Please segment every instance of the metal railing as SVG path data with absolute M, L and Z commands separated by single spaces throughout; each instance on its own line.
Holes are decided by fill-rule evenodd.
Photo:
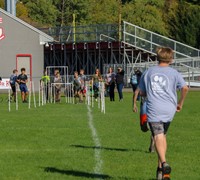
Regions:
M 166 46 L 171 47 L 174 51 L 174 57 L 175 59 L 179 58 L 196 57 L 200 57 L 200 50 L 184 44 L 174 40 L 158 34 L 140 27 L 125 21 L 123 23 L 124 30 L 123 28 L 123 42 L 126 44 L 153 54 L 157 53 L 156 52 L 156 48 L 160 46 Z
M 54 40 L 59 42 L 61 43 L 65 43 L 84 42 L 97 42 L 102 40 L 102 38 L 103 34 L 105 39 L 109 39 L 109 41 L 115 41 L 115 39 L 118 39 L 118 25 L 116 24 L 97 24 L 97 25 L 77 26 L 69 26 L 59 27 L 43 28 L 39 30 L 41 30 L 54 38 Z

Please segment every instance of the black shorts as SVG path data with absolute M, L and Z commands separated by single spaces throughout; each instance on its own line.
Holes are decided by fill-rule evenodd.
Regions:
M 160 134 L 166 134 L 170 125 L 170 122 L 165 122 L 167 123 L 161 122 L 149 122 L 149 126 L 151 130 L 152 135 L 154 136 Z
M 14 94 L 16 91 L 16 86 L 11 84 L 11 88 Z

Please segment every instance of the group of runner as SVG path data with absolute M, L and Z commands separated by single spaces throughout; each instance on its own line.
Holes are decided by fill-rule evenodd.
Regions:
M 142 74 L 137 70 L 134 72 L 140 77 L 135 80 L 133 76 L 131 80 L 133 87 L 134 92 L 133 101 L 133 111 L 136 112 L 138 111 L 137 104 L 137 100 L 139 100 L 139 96 L 141 96 L 141 107 L 140 120 L 141 129 L 146 132 L 149 128 L 151 132 L 151 144 L 149 150 L 153 151 L 154 146 L 158 156 L 158 164 L 156 172 L 157 180 L 170 180 L 171 167 L 166 161 L 166 156 L 167 146 L 166 135 L 171 122 L 176 112 L 180 112 L 183 106 L 184 100 L 188 91 L 188 87 L 186 83 L 180 73 L 174 69 L 168 66 L 173 62 L 173 49 L 166 47 L 161 47 L 157 49 L 158 65 L 150 68 Z M 19 76 L 17 69 L 13 70 L 13 73 L 10 78 L 10 82 L 13 93 L 12 92 L 12 97 L 14 97 L 14 101 L 16 101 L 16 83 L 18 83 L 21 93 L 22 102 L 25 103 L 27 102 L 28 89 L 26 85 L 28 79 L 25 68 L 21 68 L 21 73 Z M 86 77 L 82 68 L 79 75 L 77 71 L 74 74 L 74 91 L 75 97 L 79 97 L 79 102 L 83 102 L 83 97 L 85 93 L 85 85 Z M 95 73 L 92 77 L 93 86 L 94 90 L 94 98 L 96 99 L 98 95 L 98 84 L 102 79 L 99 69 L 96 69 Z M 114 89 L 112 85 L 114 78 L 112 69 L 109 69 L 107 79 L 110 80 L 106 82 L 110 85 L 112 92 Z M 60 77 L 59 71 L 55 71 L 54 82 L 60 82 L 61 78 Z M 124 100 L 123 99 L 122 91 L 123 85 L 118 87 L 119 97 L 120 100 Z M 56 88 L 58 89 L 56 100 L 60 102 L 60 86 Z M 122 82 L 123 78 L 124 72 L 119 68 L 117 73 L 122 75 Z M 179 99 L 177 102 L 177 89 L 179 89 L 181 94 Z M 110 101 L 114 101 L 114 97 L 111 91 Z M 137 81 L 136 86 L 134 84 L 134 80 Z

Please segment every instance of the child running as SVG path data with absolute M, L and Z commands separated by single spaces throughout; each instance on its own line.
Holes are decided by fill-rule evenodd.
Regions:
M 146 106 L 146 99 L 147 101 L 146 97 L 141 97 L 140 100 L 141 98 L 140 107 L 140 125 L 141 129 L 143 132 L 147 132 L 149 129 L 147 121 Z M 138 112 L 137 103 L 139 92 L 139 88 L 137 88 L 134 93 L 133 98 L 133 112 Z M 155 151 L 153 136 L 151 134 L 150 138 L 150 142 L 149 151 L 151 153 Z
M 147 96 L 147 118 L 152 134 L 154 138 L 155 145 L 158 156 L 157 179 L 159 179 L 161 173 L 163 180 L 170 180 L 171 167 L 166 161 L 166 155 L 167 147 L 166 134 L 173 118 L 176 112 L 180 112 L 183 106 L 184 101 L 187 93 L 188 92 L 188 88 L 183 78 L 180 73 L 179 73 L 174 69 L 168 66 L 173 62 L 173 49 L 166 47 L 161 47 L 157 49 L 157 56 L 159 64 L 156 66 L 149 68 L 142 76 L 139 84 L 140 94 L 142 96 Z M 177 89 L 180 89 L 181 94 L 179 99 L 177 103 Z

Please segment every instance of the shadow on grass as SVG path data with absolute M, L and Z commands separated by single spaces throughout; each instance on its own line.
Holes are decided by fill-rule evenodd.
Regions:
M 127 152 L 133 151 L 136 152 L 141 152 L 150 153 L 148 151 L 144 151 L 140 149 L 132 149 L 118 148 L 113 148 L 98 146 L 91 146 L 77 145 L 71 145 L 69 146 L 77 148 L 90 149 L 96 149 L 105 150 L 112 151 Z
M 102 174 L 89 173 L 80 171 L 70 170 L 64 170 L 58 169 L 54 167 L 48 167 L 44 168 L 45 173 L 46 172 L 55 173 L 59 173 L 65 175 L 73 176 L 77 177 L 81 177 L 95 179 L 111 179 L 113 178 L 108 175 Z
M 136 178 L 124 177 L 112 177 L 108 175 L 104 174 L 98 174 L 85 172 L 81 171 L 71 170 L 63 170 L 53 167 L 46 167 L 44 168 L 43 168 L 45 172 L 52 173 L 59 173 L 59 174 L 71 176 L 84 178 L 97 179 L 111 179 L 115 180 L 113 179 L 126 180 L 137 180 Z M 147 179 L 150 180 L 157 180 L 155 179 Z

